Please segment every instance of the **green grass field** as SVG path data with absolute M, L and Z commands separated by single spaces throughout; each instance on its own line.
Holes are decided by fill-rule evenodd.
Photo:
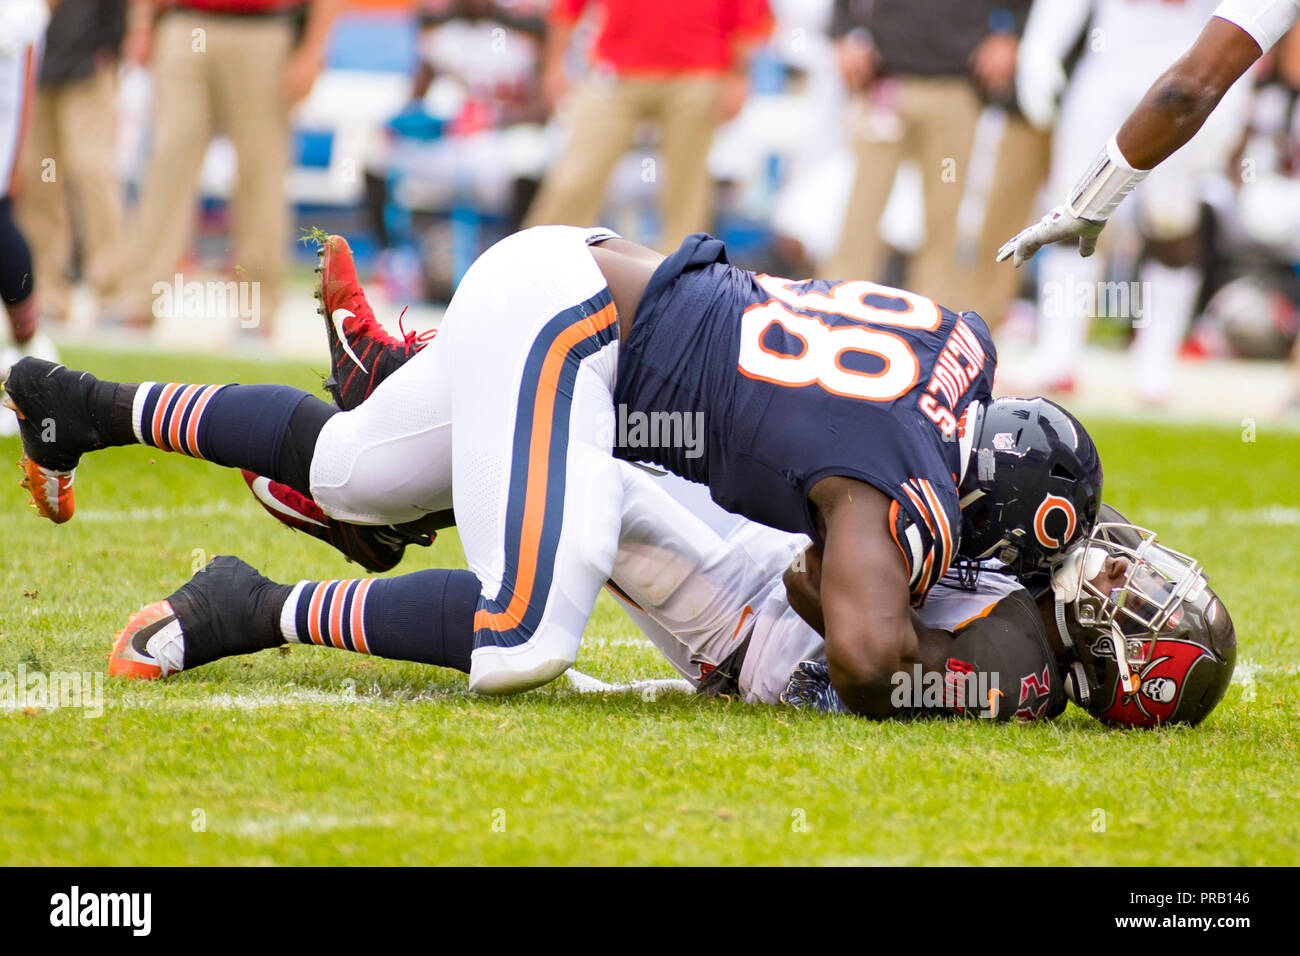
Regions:
M 1237 624 L 1238 674 L 1221 707 L 1199 729 L 1109 731 L 1074 707 L 1053 724 L 881 723 L 679 696 L 590 696 L 557 685 L 507 700 L 475 699 L 457 673 L 315 648 L 296 648 L 231 659 L 154 685 L 106 681 L 102 717 L 72 708 L 0 708 L 0 862 L 11 864 L 1296 864 L 1300 859 L 1298 728 L 1300 724 L 1300 434 L 1261 427 L 1249 442 L 1238 429 L 1088 421 L 1107 463 L 1106 500 L 1202 560 Z M 136 446 L 84 458 L 77 480 L 78 514 L 61 528 L 35 517 L 10 465 L 0 491 L 4 557 L 0 564 L 0 672 L 103 671 L 114 633 L 141 604 L 166 596 L 216 553 L 237 553 L 277 580 L 352 576 L 358 571 L 324 546 L 265 518 L 235 472 Z M 107 378 L 285 382 L 314 390 L 320 378 L 307 366 L 69 350 L 64 360 Z M 608 598 L 601 597 L 577 667 L 607 681 L 672 675 Z M 406 569 L 464 563 L 455 533 L 444 533 L 430 551 L 411 549 Z M 18 440 L 0 440 L 0 460 L 17 460 Z

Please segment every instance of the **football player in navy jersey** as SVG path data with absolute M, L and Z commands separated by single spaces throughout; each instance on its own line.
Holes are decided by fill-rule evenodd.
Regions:
M 785 531 L 806 533 L 824 550 L 820 589 L 829 675 L 840 697 L 857 713 L 889 716 L 892 675 L 917 665 L 939 671 L 947 637 L 927 629 L 911 610 L 955 560 L 996 556 L 1021 569 L 1047 565 L 1088 532 L 1095 518 L 1103 480 L 1095 446 L 1076 420 L 1046 400 L 989 400 L 996 356 L 983 320 L 971 312 L 959 315 L 911 293 L 866 283 L 780 280 L 731 267 L 720 241 L 696 234 L 668 259 L 602 229 L 541 227 L 508 237 L 480 257 L 457 289 L 439 336 L 346 413 L 290 387 L 111 383 L 32 359 L 15 364 L 5 388 L 21 419 L 27 482 L 39 511 L 60 522 L 72 515 L 72 472 L 82 453 L 111 445 L 140 443 L 251 470 L 313 498 L 330 519 L 401 529 L 452 504 L 471 570 L 428 570 L 396 578 L 275 584 L 235 559 L 219 558 L 181 589 L 133 617 L 114 650 L 120 669 L 154 677 L 231 652 L 305 640 L 466 670 L 473 690 L 508 694 L 550 681 L 574 661 L 588 614 L 617 557 L 623 491 L 616 457 L 648 459 L 703 484 L 722 507 Z M 321 300 L 334 331 L 334 377 L 365 366 L 378 335 L 343 240 L 325 242 Z M 681 447 L 615 447 L 615 419 L 635 415 L 651 421 L 698 415 L 704 424 L 703 453 L 694 458 Z

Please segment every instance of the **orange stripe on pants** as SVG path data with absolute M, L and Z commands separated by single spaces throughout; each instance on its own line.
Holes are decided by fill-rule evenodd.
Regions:
M 545 392 L 548 400 L 534 405 L 529 451 L 528 475 L 525 486 L 525 505 L 519 552 L 520 565 L 512 591 L 511 601 L 504 611 L 477 610 L 474 620 L 474 631 L 485 628 L 501 632 L 511 630 L 519 626 L 530 604 L 540 556 L 538 551 L 545 514 L 545 506 L 550 467 L 549 454 L 558 382 L 569 351 L 580 342 L 608 327 L 617 320 L 612 302 L 593 315 L 582 317 L 559 334 L 548 351 L 539 379 L 538 398 Z

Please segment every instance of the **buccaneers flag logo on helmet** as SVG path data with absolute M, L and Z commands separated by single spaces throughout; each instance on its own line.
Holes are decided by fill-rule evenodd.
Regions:
M 1176 712 L 1186 678 L 1202 658 L 1213 660 L 1213 655 L 1203 646 L 1188 641 L 1158 640 L 1150 652 L 1148 661 L 1137 674 L 1139 681 L 1137 689 L 1127 693 L 1121 683 L 1115 682 L 1115 698 L 1108 709 L 1097 714 L 1098 718 L 1133 726 L 1151 727 L 1168 722 Z M 1105 637 L 1092 648 L 1095 654 L 1104 655 L 1107 651 L 1100 645 L 1111 638 Z

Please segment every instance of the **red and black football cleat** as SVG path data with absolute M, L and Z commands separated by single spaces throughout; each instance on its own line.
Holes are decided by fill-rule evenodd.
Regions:
M 318 312 L 325 320 L 331 356 L 331 374 L 324 384 L 337 407 L 345 411 L 353 409 L 364 401 L 379 383 L 403 364 L 436 334 L 436 330 L 419 333 L 412 331 L 399 338 L 388 333 L 375 317 L 356 275 L 351 249 L 343 236 L 329 235 L 318 248 L 320 283 L 315 295 L 319 303 Z
M 370 572 L 379 573 L 390 570 L 399 563 L 408 544 L 430 546 L 437 533 L 416 533 L 388 526 L 357 525 L 339 521 L 326 515 L 314 500 L 288 486 L 246 470 L 241 470 L 244 480 L 258 501 L 268 513 L 286 525 L 324 541 Z

